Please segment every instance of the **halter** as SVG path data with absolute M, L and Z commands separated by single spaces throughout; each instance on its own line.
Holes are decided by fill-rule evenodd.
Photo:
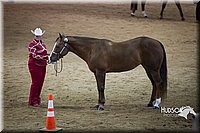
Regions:
M 64 46 L 59 53 L 57 53 L 53 51 L 51 52 L 57 55 L 58 56 L 60 56 L 66 47 L 69 51 L 69 47 L 70 48 L 68 44 L 68 40 L 66 36 L 64 39 Z M 57 73 L 61 73 L 62 71 L 63 66 L 62 59 L 61 57 L 61 66 L 60 71 L 58 71 L 57 62 L 57 60 L 54 66 L 54 70 L 56 71 L 56 75 L 57 77 Z M 55 43 L 53 50 L 54 49 L 56 45 Z M 50 56 L 51 56 L 51 55 L 50 54 Z M 59 58 L 60 60 L 60 57 Z
M 60 56 L 66 47 L 68 50 L 70 48 L 68 44 L 68 40 L 66 36 L 64 39 L 64 46 L 59 53 L 57 53 L 53 51 L 51 52 L 57 55 L 59 54 Z M 55 46 L 54 45 L 54 47 L 55 47 Z

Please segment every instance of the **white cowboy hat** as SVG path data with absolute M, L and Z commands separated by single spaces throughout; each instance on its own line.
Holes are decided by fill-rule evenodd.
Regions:
M 33 30 L 30 31 L 36 36 L 41 36 L 45 33 L 45 29 L 42 33 L 42 30 L 40 28 L 36 28 L 33 32 Z

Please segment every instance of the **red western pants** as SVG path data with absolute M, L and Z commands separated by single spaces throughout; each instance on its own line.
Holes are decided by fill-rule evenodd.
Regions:
M 31 74 L 32 82 L 30 90 L 29 101 L 29 105 L 41 104 L 39 103 L 41 103 L 41 99 L 40 96 L 41 92 L 45 77 L 46 71 L 46 65 L 44 66 L 40 66 L 34 63 L 30 63 L 29 61 L 28 65 L 30 74 Z

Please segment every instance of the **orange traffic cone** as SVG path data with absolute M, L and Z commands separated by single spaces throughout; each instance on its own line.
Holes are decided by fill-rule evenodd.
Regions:
M 61 128 L 56 128 L 55 120 L 54 116 L 55 117 L 54 113 L 53 98 L 52 94 L 49 95 L 48 108 L 46 122 L 46 127 L 42 129 L 40 129 L 40 131 L 49 132 L 55 132 L 60 131 L 63 129 Z

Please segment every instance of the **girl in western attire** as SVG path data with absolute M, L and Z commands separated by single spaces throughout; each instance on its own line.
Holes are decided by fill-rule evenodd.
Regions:
M 33 32 L 33 30 L 30 31 L 33 33 L 34 37 L 33 39 L 28 46 L 29 57 L 28 64 L 29 71 L 31 76 L 32 82 L 30 89 L 29 100 L 29 105 L 32 106 L 36 107 L 40 106 L 41 102 L 41 100 L 40 96 L 43 84 L 45 78 L 47 61 L 48 59 L 47 51 L 45 43 L 42 41 L 42 37 L 45 32 L 46 31 L 42 31 L 40 28 L 36 28 Z

